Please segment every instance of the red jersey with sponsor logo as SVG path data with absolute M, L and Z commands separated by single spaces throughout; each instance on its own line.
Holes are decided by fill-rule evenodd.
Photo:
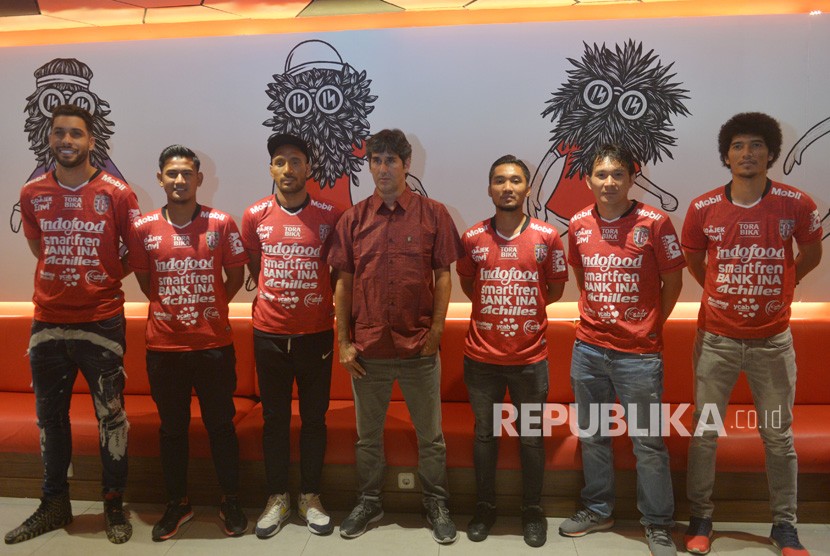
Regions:
M 85 185 L 72 189 L 59 185 L 53 171 L 41 175 L 24 185 L 19 196 L 24 234 L 29 240 L 40 240 L 40 255 L 35 272 L 33 301 L 35 306 L 34 319 L 52 323 L 72 323 L 98 321 L 112 317 L 122 311 L 124 299 L 121 283 L 124 274 L 119 255 L 119 242 L 127 240 L 131 221 L 140 215 L 136 196 L 127 184 L 102 171 L 98 171 Z
M 331 234 L 341 214 L 340 210 L 330 203 L 317 201 L 309 196 L 303 206 L 294 213 L 280 206 L 275 196 L 271 195 L 250 206 L 243 215 L 242 233 L 245 249 L 262 254 L 256 296 L 253 302 L 253 324 L 256 329 L 279 335 L 310 334 L 333 328 L 333 305 L 330 272 L 326 262 Z
M 768 337 L 784 331 L 788 328 L 795 284 L 795 266 L 793 252 L 793 237 L 800 245 L 822 240 L 821 218 L 813 200 L 799 189 L 770 180 L 759 202 L 749 208 L 732 204 L 730 184 L 720 187 L 693 200 L 688 210 L 683 228 L 682 245 L 688 251 L 706 251 L 707 262 L 704 287 L 698 320 L 699 328 L 715 334 L 742 339 Z
M 474 295 L 470 326 L 466 337 L 464 354 L 476 361 L 501 365 L 527 365 L 547 358 L 546 331 L 547 325 L 545 296 L 548 282 L 567 282 L 567 269 L 563 244 L 556 230 L 551 226 L 537 219 L 527 218 L 521 232 L 514 238 L 508 240 L 496 232 L 494 219 L 482 221 L 468 230 L 461 238 L 465 254 L 457 263 L 456 269 L 459 276 L 473 279 Z
M 568 261 L 572 266 L 584 272 L 584 282 L 579 302 L 580 320 L 576 333 L 577 338 L 593 345 L 628 353 L 655 353 L 663 350 L 660 308 L 661 274 L 677 271 L 685 267 L 677 233 L 665 212 L 639 202 L 633 202 L 629 210 L 614 221 L 609 222 L 602 219 L 595 206 L 586 208 L 571 219 L 568 233 L 569 243 Z
M 129 264 L 137 272 L 149 272 L 151 284 L 150 302 L 146 334 L 147 348 L 160 351 L 188 351 L 210 349 L 226 346 L 232 343 L 231 331 L 228 319 L 228 302 L 224 286 L 223 268 L 230 268 L 244 265 L 248 260 L 237 226 L 229 214 L 202 205 L 191 222 L 180 227 L 169 222 L 159 209 L 135 221 L 130 240 Z

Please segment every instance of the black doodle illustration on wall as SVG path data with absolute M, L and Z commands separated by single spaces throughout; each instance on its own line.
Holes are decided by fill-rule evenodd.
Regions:
M 671 147 L 675 146 L 671 116 L 690 115 L 682 100 L 690 98 L 677 82 L 671 82 L 676 75 L 670 72 L 674 62 L 664 65 L 653 49 L 645 53 L 641 42 L 629 41 L 612 49 L 602 45 L 584 43 L 585 51 L 580 60 L 567 58 L 574 68 L 567 70 L 568 78 L 551 97 L 541 115 L 556 123 L 551 136 L 551 146 L 532 178 L 533 195 L 527 201 L 528 212 L 533 216 L 566 228 L 571 217 L 594 201 L 585 183 L 585 177 L 590 171 L 592 153 L 602 144 L 612 142 L 627 146 L 642 164 L 662 162 L 664 155 L 672 159 Z M 679 205 L 676 197 L 647 178 L 640 167 L 634 184 L 658 199 L 661 209 L 674 212 Z
M 789 175 L 793 170 L 796 165 L 801 165 L 804 153 L 810 146 L 821 138 L 830 133 L 830 116 L 815 125 L 806 132 L 794 145 L 785 158 L 783 167 L 785 175 Z M 826 232 L 822 239 L 825 239 L 830 236 L 830 230 L 827 229 L 830 222 L 830 208 L 822 219 L 822 224 Z
M 27 181 L 53 169 L 55 165 L 53 153 L 50 149 L 48 140 L 52 110 L 60 104 L 69 103 L 77 105 L 89 111 L 93 117 L 93 125 L 92 134 L 95 139 L 95 147 L 90 153 L 91 164 L 123 180 L 123 176 L 109 157 L 107 140 L 113 135 L 113 122 L 106 118 L 111 112 L 108 102 L 89 89 L 93 73 L 87 64 L 73 58 L 55 58 L 35 70 L 36 89 L 27 99 L 25 111 L 27 115 L 24 130 L 28 135 L 30 150 L 34 152 L 36 157 L 36 166 Z M 17 234 L 21 225 L 19 203 L 15 203 L 10 218 L 10 225 L 13 232 Z

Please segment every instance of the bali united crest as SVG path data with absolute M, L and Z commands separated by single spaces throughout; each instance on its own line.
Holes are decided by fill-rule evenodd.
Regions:
M 329 235 L 331 231 L 331 226 L 327 224 L 320 224 L 319 229 L 319 237 L 321 242 L 325 241 Z
M 642 248 L 647 242 L 649 238 L 649 229 L 644 226 L 636 226 L 634 229 L 632 238 L 634 243 L 638 248 Z
M 779 222 L 779 232 L 782 239 L 786 241 L 792 237 L 794 230 L 795 225 L 795 221 L 791 219 L 780 219 Z
M 539 263 L 543 262 L 546 258 L 548 253 L 548 246 L 543 244 L 535 244 L 535 257 L 537 262 Z
M 102 194 L 97 194 L 94 199 L 94 204 L 93 202 L 94 209 L 97 214 L 102 215 L 106 214 L 109 210 L 111 202 L 109 196 Z
M 205 235 L 207 247 L 212 250 L 216 248 L 219 244 L 219 233 L 214 231 L 208 231 Z

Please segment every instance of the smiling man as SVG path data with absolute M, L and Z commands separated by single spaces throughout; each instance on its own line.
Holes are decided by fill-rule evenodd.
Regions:
M 130 240 L 130 262 L 142 291 L 150 301 L 146 333 L 147 348 L 146 362 L 152 397 L 157 406 L 161 424 L 159 431 L 162 467 L 168 498 L 166 510 L 151 532 L 154 542 L 170 539 L 193 514 L 187 495 L 187 479 L 191 393 L 195 389 L 209 438 L 214 465 L 223 494 L 220 504 L 220 516 L 225 534 L 239 537 L 247 529 L 247 519 L 238 503 L 239 469 L 238 442 L 233 422 L 235 407 L 232 396 L 236 386 L 236 361 L 228 315 L 228 303 L 242 286 L 247 258 L 237 227 L 229 214 L 197 203 L 197 192 L 203 181 L 198 155 L 184 145 L 171 145 L 163 150 L 159 158 L 158 181 L 168 200 L 163 207 L 136 221 Z
M 462 237 L 465 253 L 456 266 L 462 290 L 473 303 L 470 326 L 465 340 L 464 357 L 464 379 L 475 419 L 474 456 L 477 496 L 475 513 L 467 528 L 467 537 L 474 542 L 485 540 L 496 518 L 495 494 L 498 441 L 494 434 L 494 408 L 503 404 L 507 390 L 519 414 L 520 444 L 523 483 L 521 508 L 524 540 L 530 546 L 541 547 L 547 540 L 547 524 L 541 501 L 545 460 L 544 440 L 541 431 L 543 405 L 548 393 L 548 350 L 546 342 L 547 318 L 545 307 L 561 297 L 567 276 L 564 247 L 558 233 L 552 226 L 526 215 L 522 209 L 530 192 L 529 171 L 524 162 L 511 155 L 504 155 L 492 164 L 489 174 L 488 193 L 495 207 L 495 215 L 473 226 Z M 535 425 L 523 425 L 522 418 L 526 414 Z
M 780 154 L 782 135 L 778 122 L 764 113 L 738 113 L 721 127 L 718 139 L 721 161 L 731 172 L 731 182 L 692 200 L 684 223 L 682 242 L 690 273 L 703 288 L 694 353 L 695 383 L 695 427 L 705 404 L 715 404 L 721 416 L 725 415 L 729 397 L 741 371 L 745 372 L 762 427 L 758 428 L 764 447 L 773 523 L 769 539 L 787 556 L 807 555 L 796 532 L 797 487 L 798 465 L 791 431 L 796 380 L 796 363 L 789 323 L 795 285 L 820 263 L 822 252 L 822 226 L 816 204 L 804 191 L 770 180 L 766 174 Z M 716 431 L 710 430 L 691 438 L 688 455 L 687 492 L 691 514 L 685 542 L 688 553 L 709 553 L 714 505 L 711 499 L 715 479 Z M 794 256 L 793 240 L 797 243 L 799 254 Z
M 69 103 L 53 109 L 49 145 L 56 162 L 55 170 L 35 178 L 24 186 L 19 197 L 24 230 L 30 249 L 38 260 L 34 280 L 34 313 L 29 352 L 44 467 L 43 495 L 39 508 L 24 523 L 4 536 L 7 544 L 21 542 L 72 522 L 67 473 L 71 460 L 72 447 L 69 409 L 73 385 L 80 369 L 90 388 L 100 429 L 105 525 L 108 539 L 115 544 L 128 541 L 133 531 L 121 502 L 127 478 L 127 437 L 129 426 L 123 402 L 125 337 L 121 281 L 126 273 L 119 254 L 119 241 L 126 241 L 132 220 L 140 215 L 135 195 L 128 185 L 91 165 L 90 153 L 96 143 L 91 134 L 93 119 L 89 112 Z
M 668 455 L 658 423 L 652 423 L 651 416 L 661 414 L 653 406 L 661 402 L 663 386 L 662 329 L 680 294 L 685 263 L 674 227 L 665 213 L 628 197 L 634 182 L 636 161 L 630 151 L 618 145 L 604 145 L 596 151 L 587 184 L 597 202 L 575 215 L 570 221 L 568 258 L 580 290 L 580 317 L 572 356 L 571 381 L 575 396 L 585 480 L 581 495 L 583 508 L 560 525 L 560 535 L 574 537 L 612 527 L 615 497 L 614 466 L 611 434 L 596 422 L 602 404 L 612 405 L 618 397 L 627 420 L 649 434 L 641 435 L 630 434 L 637 463 L 637 504 L 652 556 L 671 556 L 677 553 L 670 531 L 673 524 L 674 502 Z

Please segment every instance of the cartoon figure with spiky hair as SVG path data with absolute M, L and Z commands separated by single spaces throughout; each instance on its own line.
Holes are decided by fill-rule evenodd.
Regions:
M 33 71 L 36 82 L 36 89 L 27 99 L 26 113 L 27 117 L 24 128 L 28 135 L 31 150 L 35 153 L 37 166 L 31 174 L 29 180 L 53 169 L 55 165 L 54 158 L 49 146 L 48 136 L 50 131 L 51 110 L 61 104 L 70 103 L 82 107 L 93 115 L 93 125 L 92 134 L 95 139 L 95 148 L 89 155 L 92 165 L 105 171 L 120 179 L 125 179 L 109 157 L 107 140 L 113 135 L 112 127 L 113 123 L 106 118 L 110 113 L 109 104 L 89 89 L 93 73 L 87 64 L 73 58 L 55 58 Z M 10 219 L 10 227 L 15 234 L 19 231 L 21 223 L 19 204 L 15 204 Z
M 541 115 L 557 122 L 551 137 L 552 146 L 541 162 L 532 180 L 533 196 L 527 199 L 527 207 L 529 215 L 566 228 L 572 215 L 593 202 L 593 198 L 585 183 L 585 176 L 590 173 L 592 152 L 605 143 L 619 143 L 630 149 L 641 164 L 662 161 L 663 155 L 673 158 L 669 147 L 675 146 L 671 115 L 690 115 L 682 101 L 689 92 L 670 80 L 676 76 L 668 73 L 674 64 L 663 65 L 653 50 L 644 53 L 642 44 L 629 40 L 611 50 L 604 45 L 584 43 L 585 51 L 581 60 L 568 59 L 575 68 L 567 71 L 569 78 L 553 95 Z M 672 194 L 652 183 L 639 170 L 635 184 L 657 198 L 665 211 L 675 211 L 679 202 Z M 551 170 L 561 165 L 557 181 L 552 183 L 557 173 Z
M 801 164 L 804 152 L 814 143 L 824 136 L 830 133 L 830 116 L 811 127 L 794 145 L 785 158 L 783 169 L 785 174 L 788 175 L 792 172 L 795 166 Z M 829 228 L 826 223 L 830 222 L 830 209 L 821 220 L 825 228 Z M 822 239 L 830 238 L 830 229 Z

